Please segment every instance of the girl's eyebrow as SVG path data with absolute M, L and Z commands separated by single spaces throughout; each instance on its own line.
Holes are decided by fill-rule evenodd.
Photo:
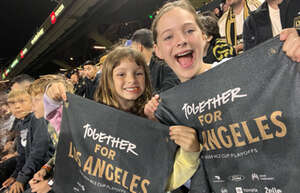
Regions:
M 115 71 L 126 70 L 126 68 L 120 67 L 121 68 L 116 68 L 114 69 Z
M 187 22 L 183 24 L 183 27 L 191 26 L 195 26 L 195 23 L 193 22 Z M 165 29 L 160 33 L 163 34 L 169 31 L 172 31 L 171 28 L 166 28 L 168 29 Z
M 190 22 L 188 22 L 183 25 L 184 27 L 188 26 L 192 25 L 190 26 L 195 26 L 196 23 Z

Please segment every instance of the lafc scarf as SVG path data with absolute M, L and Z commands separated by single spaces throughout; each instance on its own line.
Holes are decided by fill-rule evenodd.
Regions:
M 233 12 L 233 9 L 232 6 L 229 10 L 228 16 L 227 16 L 225 32 L 226 36 L 227 43 L 232 45 L 235 46 L 237 45 L 237 34 L 236 23 L 235 16 Z M 248 6 L 247 1 L 246 1 L 244 5 L 243 13 L 244 17 L 244 20 L 248 17 L 249 13 L 250 10 Z

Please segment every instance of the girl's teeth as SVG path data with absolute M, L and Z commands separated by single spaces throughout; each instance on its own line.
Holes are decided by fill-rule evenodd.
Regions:
M 131 91 L 137 90 L 137 88 L 126 88 L 126 90 Z
M 191 51 L 190 51 L 180 54 L 177 55 L 178 57 L 186 55 L 191 53 Z

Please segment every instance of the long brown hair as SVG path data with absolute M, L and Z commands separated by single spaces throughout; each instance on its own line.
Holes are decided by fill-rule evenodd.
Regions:
M 94 96 L 96 102 L 98 102 L 120 109 L 120 104 L 117 99 L 117 95 L 116 90 L 114 86 L 113 79 L 113 69 L 118 66 L 123 59 L 133 60 L 138 66 L 142 66 L 145 72 L 145 90 L 143 94 L 139 98 L 135 100 L 135 105 L 129 112 L 142 116 L 144 116 L 143 112 L 144 106 L 147 101 L 151 99 L 152 91 L 151 84 L 149 76 L 149 70 L 145 60 L 141 53 L 131 48 L 127 47 L 117 47 L 107 55 L 104 63 L 100 80 Z

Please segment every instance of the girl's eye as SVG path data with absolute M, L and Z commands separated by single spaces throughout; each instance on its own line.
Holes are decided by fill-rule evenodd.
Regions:
M 142 72 L 136 72 L 136 75 L 139 76 L 144 75 L 144 73 Z
M 117 73 L 117 76 L 122 77 L 126 74 L 124 73 Z
M 190 34 L 194 32 L 196 30 L 192 29 L 189 29 L 185 32 L 189 34 Z
M 171 35 L 169 35 L 164 38 L 165 41 L 168 40 L 172 39 L 173 36 Z

